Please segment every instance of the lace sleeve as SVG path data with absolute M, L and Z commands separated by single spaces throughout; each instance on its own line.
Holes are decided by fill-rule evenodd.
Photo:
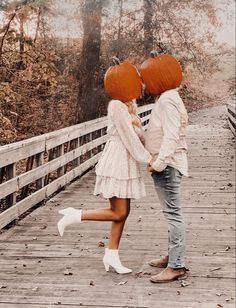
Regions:
M 148 163 L 150 162 L 152 158 L 150 154 L 144 147 L 138 136 L 134 130 L 133 126 L 132 125 L 132 119 L 129 113 L 127 108 L 122 102 L 118 101 L 113 101 L 113 103 L 111 107 L 112 109 L 112 116 L 114 124 L 121 139 L 125 147 L 134 159 L 139 162 L 144 163 Z

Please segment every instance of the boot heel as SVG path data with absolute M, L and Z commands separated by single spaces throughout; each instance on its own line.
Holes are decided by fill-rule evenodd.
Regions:
M 64 232 L 64 227 L 62 222 L 60 221 L 64 218 L 62 218 L 57 224 L 58 231 L 61 237 L 63 236 Z
M 104 262 L 103 261 L 105 269 L 108 273 L 110 265 L 108 263 Z

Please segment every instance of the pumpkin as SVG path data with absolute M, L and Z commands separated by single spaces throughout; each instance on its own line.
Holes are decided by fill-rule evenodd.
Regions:
M 106 93 L 113 99 L 116 99 L 125 102 L 138 98 L 141 94 L 142 84 L 140 76 L 135 66 L 130 63 L 126 61 L 121 63 L 119 59 L 115 57 L 112 58 L 113 64 L 107 71 L 104 78 L 104 85 Z
M 150 58 L 144 62 L 141 66 L 141 77 L 146 87 L 147 92 L 153 95 L 159 95 L 165 91 L 179 87 L 182 81 L 182 72 L 181 67 L 178 61 L 173 57 L 167 54 L 158 55 L 157 52 L 153 51 Z

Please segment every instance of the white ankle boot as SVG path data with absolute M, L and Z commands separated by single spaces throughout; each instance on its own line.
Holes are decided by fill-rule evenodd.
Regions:
M 127 268 L 122 265 L 119 257 L 118 250 L 115 250 L 106 248 L 105 250 L 105 254 L 103 258 L 103 261 L 106 271 L 109 271 L 109 266 L 113 267 L 118 274 L 124 274 L 131 273 L 132 271 L 131 269 Z
M 64 229 L 68 226 L 75 223 L 81 223 L 81 216 L 82 210 L 78 210 L 71 207 L 68 207 L 68 208 L 61 210 L 59 210 L 59 213 L 63 215 L 64 215 L 59 221 L 57 225 L 60 236 L 63 236 L 64 232 Z

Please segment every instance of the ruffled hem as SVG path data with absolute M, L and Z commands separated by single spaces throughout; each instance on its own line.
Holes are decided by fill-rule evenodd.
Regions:
M 107 177 L 97 176 L 94 191 L 94 195 L 101 195 L 106 199 L 112 198 L 113 197 L 122 198 L 139 199 L 146 196 L 146 192 L 144 182 L 142 178 L 140 177 L 127 180 L 123 180 L 110 177 Z

